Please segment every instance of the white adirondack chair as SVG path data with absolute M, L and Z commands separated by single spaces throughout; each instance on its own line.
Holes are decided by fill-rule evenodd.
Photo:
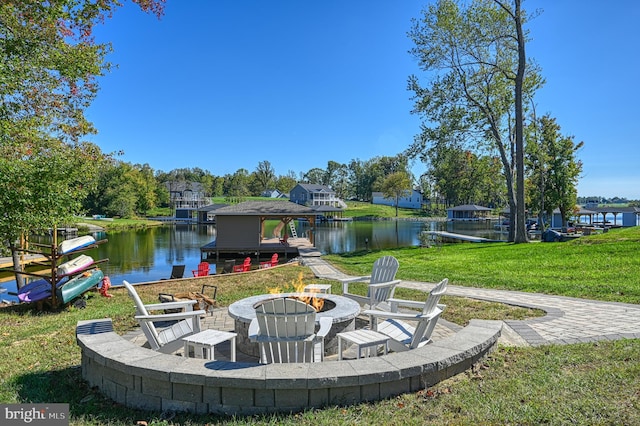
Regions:
M 256 317 L 250 324 L 249 331 L 249 339 L 259 345 L 261 363 L 285 363 L 318 362 L 323 360 L 324 352 L 324 339 L 330 330 L 332 323 L 332 318 L 320 318 L 320 328 L 316 333 L 316 309 L 304 302 L 290 298 L 276 298 L 263 301 L 255 307 Z
M 203 310 L 193 310 L 193 305 L 198 301 L 192 300 L 144 305 L 134 287 L 126 281 L 122 281 L 132 299 L 134 300 L 136 308 L 136 314 L 135 318 L 138 322 L 148 342 L 151 349 L 164 353 L 172 353 L 183 347 L 182 337 L 188 336 L 197 333 L 201 331 L 200 321 L 200 317 L 207 313 Z M 177 308 L 183 308 L 184 312 L 151 315 L 148 311 L 171 309 Z M 161 328 L 154 324 L 158 322 L 171 322 L 171 324 Z
M 343 296 L 347 297 L 370 309 L 379 309 L 388 310 L 388 306 L 384 303 L 389 299 L 394 297 L 395 288 L 400 282 L 400 280 L 395 280 L 395 276 L 399 267 L 399 262 L 394 256 L 385 256 L 378 259 L 374 262 L 371 275 L 359 277 L 352 277 L 340 280 L 342 284 L 343 292 Z M 369 283 L 366 296 L 355 294 L 349 292 L 349 284 L 356 282 L 367 282 Z
M 367 310 L 363 312 L 370 317 L 371 328 L 390 337 L 389 344 L 389 349 L 396 352 L 409 350 L 424 346 L 431 341 L 431 337 L 437 321 L 445 306 L 439 303 L 441 297 L 446 291 L 448 280 L 445 278 L 431 290 L 425 302 L 419 302 L 396 299 L 389 299 L 391 312 L 376 310 Z M 420 313 L 398 312 L 401 307 L 406 308 L 421 309 Z M 378 318 L 386 318 L 379 324 Z M 415 326 L 408 323 L 407 321 L 415 322 Z

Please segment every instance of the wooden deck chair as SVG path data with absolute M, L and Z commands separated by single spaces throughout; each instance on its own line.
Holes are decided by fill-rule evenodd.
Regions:
M 359 277 L 352 277 L 340 280 L 342 284 L 343 292 L 343 296 L 347 297 L 357 302 L 361 305 L 373 309 L 378 308 L 388 310 L 387 306 L 384 302 L 393 297 L 396 287 L 400 280 L 395 280 L 395 276 L 399 267 L 399 263 L 395 257 L 391 256 L 385 256 L 378 259 L 374 262 L 371 275 Z M 349 292 L 349 283 L 368 282 L 367 292 L 364 296 Z
M 122 281 L 124 285 L 135 304 L 136 310 L 135 318 L 138 322 L 146 338 L 151 349 L 164 353 L 172 353 L 183 347 L 182 337 L 201 332 L 200 317 L 206 313 L 202 310 L 193 311 L 193 305 L 198 302 L 194 300 L 175 302 L 151 304 L 144 305 L 133 286 L 126 281 Z M 170 309 L 176 308 L 185 308 L 184 312 L 165 314 L 150 315 L 148 311 Z M 155 325 L 160 322 L 166 323 L 164 328 Z
M 245 272 L 250 271 L 251 267 L 251 259 L 250 257 L 246 257 L 242 265 L 234 265 L 233 268 L 233 272 Z
M 210 271 L 210 266 L 208 262 L 204 261 L 203 261 L 198 264 L 198 266 L 197 270 L 192 270 L 193 276 L 195 277 L 208 276 Z
M 169 279 L 179 279 L 184 277 L 185 265 L 173 265 L 172 268 L 171 274 Z
M 431 336 L 438 320 L 446 305 L 439 304 L 441 296 L 446 292 L 448 282 L 446 278 L 432 289 L 424 303 L 397 299 L 389 299 L 391 312 L 376 310 L 364 310 L 364 314 L 370 317 L 371 329 L 389 336 L 389 349 L 396 352 L 409 350 L 424 346 L 431 341 Z M 418 313 L 413 313 L 408 310 L 399 313 L 401 307 L 405 308 L 420 309 Z M 378 323 L 378 318 L 385 318 L 384 322 Z M 412 325 L 407 322 L 416 323 Z
M 278 264 L 278 254 L 274 253 L 271 258 L 270 260 L 261 262 L 259 263 L 259 267 L 260 269 L 264 269 L 279 265 Z
M 234 272 L 235 260 L 236 259 L 227 259 L 224 264 L 222 272 L 223 274 L 230 273 Z
M 330 330 L 332 323 L 332 318 L 321 318 L 319 329 L 316 333 L 316 309 L 304 302 L 291 298 L 273 298 L 260 303 L 255 306 L 256 318 L 251 322 L 248 335 L 251 341 L 257 342 L 259 346 L 261 363 L 289 363 L 318 362 L 323 360 L 324 354 L 324 339 Z

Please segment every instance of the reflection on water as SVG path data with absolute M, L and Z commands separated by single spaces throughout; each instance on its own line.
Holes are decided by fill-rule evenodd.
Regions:
M 102 244 L 95 249 L 85 252 L 96 260 L 108 258 L 109 262 L 99 265 L 105 274 L 110 277 L 112 284 L 119 285 L 125 280 L 132 282 L 154 281 L 169 277 L 174 264 L 186 264 L 185 276 L 190 276 L 200 260 L 200 247 L 215 239 L 216 231 L 214 225 L 176 225 L 109 233 L 98 233 L 94 235 L 97 240 L 108 239 L 108 243 Z M 341 253 L 370 249 L 375 250 L 419 245 L 419 235 L 424 230 L 443 230 L 495 239 L 505 239 L 506 235 L 494 232 L 496 222 L 484 221 L 477 222 L 411 221 L 386 221 L 363 221 L 319 223 L 314 231 L 315 245 L 322 254 Z M 306 237 L 310 230 L 309 223 L 297 222 L 297 235 Z M 9 290 L 15 292 L 15 280 L 1 284 Z M 265 234 L 269 236 L 275 223 L 266 225 Z M 15 298 L 3 293 L 0 298 L 15 300 Z M 49 243 L 44 237 L 34 242 Z
M 429 223 L 415 221 L 356 221 L 352 222 L 336 222 L 322 223 L 318 225 L 315 234 L 315 245 L 321 253 L 325 254 L 350 252 L 367 249 L 381 249 L 414 246 L 419 245 L 419 234 Z

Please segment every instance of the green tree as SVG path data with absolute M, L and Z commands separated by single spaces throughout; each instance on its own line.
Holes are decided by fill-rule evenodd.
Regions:
M 349 199 L 349 170 L 346 164 L 340 164 L 339 168 L 334 171 L 332 187 L 336 193 L 337 197 L 343 200 Z
M 86 195 L 95 185 L 96 168 L 103 156 L 98 147 L 89 143 L 69 144 L 40 135 L 41 139 L 34 145 L 8 144 L 0 145 L 0 230 L 2 241 L 11 246 L 22 236 L 35 231 L 40 231 L 74 222 L 74 216 L 82 212 L 82 201 Z
M 275 171 L 270 162 L 265 160 L 260 162 L 255 170 L 252 175 L 252 180 L 256 183 L 253 185 L 253 195 L 259 196 L 263 192 L 269 189 L 272 189 L 275 183 L 276 177 Z
M 233 175 L 225 175 L 224 190 L 224 195 L 227 197 L 245 197 L 249 195 L 249 191 L 250 177 L 249 173 L 246 169 L 242 168 L 236 171 Z
M 303 180 L 305 183 L 312 184 L 323 185 L 325 184 L 326 172 L 319 168 L 312 168 L 304 174 Z
M 427 173 L 434 186 L 435 191 L 447 201 L 447 204 L 460 204 L 465 196 L 465 191 L 466 179 L 463 175 L 465 160 L 465 150 L 461 147 L 450 144 L 434 144 L 428 151 L 426 157 L 428 157 L 428 168 Z
M 500 173 L 501 169 L 499 159 L 488 155 L 480 156 L 461 145 L 446 142 L 433 144 L 422 156 L 424 162 L 428 164 L 427 176 L 429 182 L 433 182 L 433 188 L 437 194 L 445 198 L 448 204 L 480 204 L 488 206 L 500 206 L 504 200 L 504 181 L 496 178 Z
M 212 185 L 210 191 L 212 196 L 214 197 L 218 197 L 223 195 L 224 182 L 224 178 L 219 176 L 214 176 L 212 180 Z
M 97 78 L 111 68 L 105 57 L 111 48 L 106 44 L 96 44 L 92 34 L 94 26 L 109 16 L 120 3 L 118 0 L 105 0 L 97 2 L 66 0 L 44 2 L 36 0 L 0 1 L 0 152 L 0 185 L 1 199 L 0 238 L 12 247 L 18 238 L 31 232 L 70 223 L 73 215 L 80 212 L 83 199 L 95 184 L 96 169 L 105 157 L 95 145 L 84 142 L 83 137 L 96 131 L 84 113 L 98 91 Z M 138 0 L 141 9 L 161 15 L 162 11 L 162 0 Z
M 366 172 L 366 165 L 361 159 L 352 159 L 348 165 L 349 175 L 350 190 L 348 198 L 354 198 L 360 201 L 366 201 L 370 200 L 371 188 L 371 182 L 369 182 Z
M 276 180 L 276 184 L 275 185 L 276 189 L 282 193 L 287 194 L 296 186 L 297 180 L 295 172 L 290 169 L 287 174 L 279 176 Z
M 157 182 L 155 179 L 153 169 L 147 164 L 141 165 L 137 164 L 133 166 L 133 178 L 136 190 L 137 197 L 136 204 L 136 214 L 143 215 L 149 210 L 155 208 L 158 204 L 157 193 Z
M 549 218 L 557 207 L 561 213 L 563 225 L 566 226 L 569 217 L 575 207 L 577 199 L 577 185 L 579 176 L 582 170 L 582 163 L 576 157 L 577 151 L 584 146 L 583 142 L 575 143 L 573 137 L 561 135 L 560 128 L 555 119 L 546 114 L 536 122 L 540 134 L 539 141 L 532 140 L 527 145 L 527 158 L 531 172 L 529 177 L 530 183 L 529 187 L 532 192 L 531 200 L 532 206 L 545 212 Z
M 117 217 L 132 218 L 136 216 L 136 208 L 140 196 L 139 189 L 140 182 L 138 171 L 129 163 L 119 161 L 115 161 L 111 167 L 104 168 L 100 176 L 99 186 L 97 191 L 96 204 L 97 210 L 93 213 L 99 213 Z
M 344 190 L 343 198 L 350 198 L 354 197 L 361 201 L 370 201 L 374 191 L 381 191 L 382 184 L 387 176 L 396 172 L 404 172 L 411 176 L 408 167 L 408 160 L 405 155 L 401 154 L 391 157 L 387 156 L 379 157 L 375 157 L 365 161 L 358 159 L 351 160 L 346 170 L 348 174 L 347 178 L 349 190 Z
M 486 140 L 499 152 L 514 226 L 510 227 L 510 241 L 526 242 L 524 187 L 523 97 L 530 99 L 542 82 L 534 63 L 526 61 L 525 46 L 527 33 L 522 29 L 527 17 L 518 0 L 475 0 L 470 3 L 451 0 L 441 0 L 429 7 L 420 21 L 415 21 L 410 36 L 416 46 L 410 51 L 419 61 L 420 67 L 432 77 L 428 87 L 422 87 L 416 76 L 409 77 L 409 86 L 415 95 L 414 113 L 423 115 L 425 124 L 409 151 L 413 155 L 422 151 L 433 141 L 449 139 L 475 144 Z
M 398 217 L 398 206 L 400 198 L 410 193 L 411 189 L 411 177 L 405 172 L 394 172 L 387 176 L 382 184 L 381 189 L 385 198 L 390 198 L 394 199 L 396 217 Z

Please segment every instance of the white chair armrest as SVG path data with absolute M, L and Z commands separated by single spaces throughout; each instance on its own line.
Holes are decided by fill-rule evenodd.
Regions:
M 161 310 L 170 309 L 185 308 L 188 310 L 192 310 L 193 306 L 198 302 L 195 300 L 187 300 L 185 301 L 179 301 L 162 303 L 150 304 L 145 305 L 146 311 L 155 310 Z
M 153 322 L 162 321 L 170 321 L 175 320 L 190 319 L 194 317 L 206 315 L 206 311 L 202 310 L 196 310 L 198 311 L 193 311 L 173 313 L 169 314 L 145 315 L 136 315 L 135 319 L 139 321 L 149 321 Z
M 340 279 L 339 280 L 342 284 L 342 288 L 343 294 L 347 294 L 349 293 L 348 289 L 349 283 L 360 282 L 364 282 L 369 281 L 371 277 L 369 276 L 363 276 L 359 277 L 352 277 Z
M 405 307 L 421 309 L 425 306 L 425 301 L 416 301 L 400 299 L 390 298 L 392 299 L 387 300 L 391 307 L 391 312 L 396 312 L 399 306 Z
M 362 276 L 358 277 L 340 278 L 338 280 L 344 284 L 345 283 L 357 282 L 362 281 L 370 281 L 371 277 L 372 276 Z
M 430 320 L 438 316 L 442 313 L 442 309 L 435 309 L 434 311 L 426 315 L 420 314 L 403 313 L 395 312 L 388 312 L 376 310 L 366 310 L 361 313 L 369 316 L 370 320 L 370 325 L 373 330 L 377 330 L 377 318 L 394 319 L 398 319 L 410 321 L 415 321 Z
M 320 326 L 318 331 L 316 335 L 323 338 L 327 336 L 327 335 L 331 329 L 333 321 L 332 318 L 328 318 L 324 317 L 319 319 L 319 324 Z
M 363 311 L 363 315 L 368 315 L 371 317 L 392 319 L 415 320 L 417 321 L 425 319 L 429 319 L 433 318 L 442 313 L 442 310 L 437 309 L 432 312 L 425 315 L 421 314 L 404 313 L 394 312 L 389 312 L 374 310 L 367 310 Z
M 264 343 L 273 342 L 278 343 L 283 342 L 281 343 L 292 342 L 313 342 L 317 336 L 312 334 L 308 336 L 284 337 L 271 336 L 263 335 L 253 335 L 252 342 Z
M 386 287 L 392 285 L 397 285 L 402 281 L 400 280 L 391 280 L 393 281 L 381 282 L 382 283 L 369 284 L 368 288 L 377 288 Z

